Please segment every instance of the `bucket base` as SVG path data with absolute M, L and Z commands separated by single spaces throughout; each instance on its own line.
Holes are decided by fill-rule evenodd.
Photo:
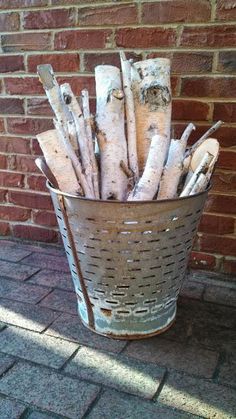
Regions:
M 82 322 L 85 327 L 99 335 L 110 338 L 114 339 L 123 340 L 135 340 L 149 338 L 165 332 L 172 326 L 175 321 L 176 315 L 176 302 L 165 312 L 164 318 L 160 317 L 157 319 L 144 323 L 143 323 L 140 318 L 140 322 L 129 322 L 129 324 L 126 323 L 126 330 L 123 325 L 123 327 L 114 327 L 119 325 L 115 324 L 106 325 L 103 330 L 97 325 L 95 319 L 95 328 L 90 327 L 83 319 L 79 312 L 79 314 Z
M 88 329 L 93 332 L 101 336 L 106 337 L 111 339 L 124 340 L 139 340 L 143 339 L 150 338 L 163 333 L 169 329 L 175 323 L 176 317 L 166 326 L 151 333 L 132 335 L 115 335 L 111 333 L 103 333 L 96 330 L 88 326 L 88 324 L 87 324 L 82 321 L 83 325 Z

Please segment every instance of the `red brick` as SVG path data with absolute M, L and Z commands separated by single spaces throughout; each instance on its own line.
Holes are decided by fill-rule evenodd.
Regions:
M 221 150 L 219 156 L 217 163 L 217 167 L 219 168 L 231 170 L 235 170 L 236 168 L 236 151 L 231 151 Z
M 5 55 L 7 56 L 1 55 L 0 66 L 0 73 L 5 73 L 10 72 L 10 73 L 18 71 L 23 71 L 25 70 L 24 65 L 23 56 L 21 55 Z
M 50 54 L 32 55 L 28 56 L 28 71 L 31 72 L 35 73 L 37 71 L 37 67 L 38 65 L 48 63 L 46 64 L 51 64 L 55 72 L 74 72 L 79 71 L 80 67 L 80 61 L 79 54 L 75 53 L 72 53 L 68 54 Z
M 37 51 L 44 50 L 51 50 L 51 33 L 42 32 L 44 33 L 35 32 L 33 33 L 21 33 L 5 35 L 2 36 L 2 48 L 4 52 L 32 51 L 37 50 Z
M 9 223 L 1 222 L 0 223 L 0 234 L 1 236 L 5 236 L 10 235 L 10 227 Z
M 215 103 L 214 106 L 213 120 L 218 120 L 220 119 L 224 121 L 225 122 L 235 122 L 236 118 L 236 103 Z
M 30 141 L 27 139 L 19 137 L 1 136 L 0 137 L 0 152 L 12 153 L 29 154 L 30 152 Z
M 33 222 L 40 225 L 50 226 L 55 227 L 53 226 L 57 226 L 57 220 L 55 214 L 51 212 L 46 211 L 34 210 L 33 211 Z
M 90 72 L 94 72 L 95 66 L 100 65 L 113 65 L 119 67 L 120 67 L 120 59 L 118 54 L 116 53 L 91 53 L 87 54 L 84 54 L 84 60 L 85 70 Z M 136 62 L 142 60 L 142 55 L 133 53 L 127 52 L 126 57 L 130 59 L 131 58 Z
M 9 202 L 13 203 L 14 204 L 28 208 L 43 209 L 52 210 L 53 208 L 51 199 L 49 195 L 37 194 L 31 192 L 19 191 L 9 191 Z
M 0 9 L 14 9 L 28 7 L 33 8 L 31 7 L 45 6 L 48 4 L 48 0 L 0 0 Z
M 15 31 L 19 30 L 20 26 L 20 18 L 18 13 L 13 12 L 11 13 L 6 13 L 0 14 L 0 24 L 1 32 L 8 32 Z
M 24 183 L 24 175 L 20 173 L 8 172 L 4 171 L 0 171 L 0 186 L 11 187 L 22 187 Z
M 216 259 L 214 255 L 207 254 L 199 252 L 193 251 L 192 251 L 190 256 L 189 267 L 190 267 L 194 269 L 215 270 L 214 269 L 216 265 Z
M 216 48 L 217 47 L 235 47 L 235 43 L 236 31 L 235 25 L 227 26 L 220 26 L 212 26 L 190 27 L 184 27 L 180 40 L 180 46 L 196 47 L 197 48 L 201 47 L 201 48 L 205 47 L 209 48 L 212 47 Z
M 5 132 L 4 119 L 0 118 L 0 132 L 3 133 Z
M 27 114 L 30 115 L 49 116 L 54 116 L 54 114 L 49 103 L 47 98 L 29 98 L 31 99 L 27 99 Z
M 235 256 L 236 252 L 236 236 L 235 238 L 229 237 L 225 237 L 214 235 L 203 235 L 200 239 L 200 245 L 201 251 L 205 252 L 216 253 L 224 255 Z
M 20 155 L 16 156 L 16 170 L 24 173 L 31 172 L 29 173 L 39 172 L 39 170 L 36 165 L 35 162 L 35 157 L 31 156 L 18 156 Z
M 29 189 L 35 190 L 38 191 L 48 192 L 48 190 L 46 186 L 46 180 L 44 176 L 43 176 L 32 175 L 27 177 L 27 182 Z
M 62 50 L 67 49 L 65 50 L 73 49 L 77 50 L 80 49 L 88 49 L 105 48 L 107 43 L 113 31 L 106 29 L 100 29 L 94 30 L 90 30 L 69 30 L 57 33 L 55 36 L 55 49 Z
M 211 6 L 209 0 L 200 0 L 197 2 L 194 0 L 188 0 L 187 5 L 185 0 L 171 0 L 169 1 L 165 0 L 159 2 L 147 3 L 143 4 L 142 9 L 142 23 L 149 24 L 153 24 L 173 22 L 205 22 L 209 20 L 211 15 Z
M 201 77 L 197 78 L 195 77 L 186 78 L 182 79 L 181 94 L 185 96 L 204 97 L 220 97 L 218 98 L 227 97 L 236 97 L 236 78 L 226 77 Z
M 18 94 L 22 95 L 29 94 L 43 94 L 44 90 L 42 85 L 38 78 L 39 77 L 7 77 L 3 80 L 5 81 L 6 92 L 12 95 L 13 94 Z
M 216 19 L 218 20 L 222 20 L 231 21 L 236 20 L 236 4 L 234 0 L 219 0 L 215 3 L 217 4 L 216 15 Z
M 8 118 L 7 121 L 8 130 L 10 133 L 23 135 L 21 134 L 34 135 L 35 135 L 39 133 L 53 128 L 53 124 L 52 120 L 48 119 L 39 119 L 33 118 L 35 119 L 25 118 Z
M 210 214 L 203 214 L 198 230 L 201 232 L 208 233 L 223 235 L 224 234 L 229 234 L 234 233 L 234 225 L 235 221 L 234 218 L 230 217 L 219 216 Z
M 236 71 L 236 51 L 223 51 L 225 52 L 220 52 L 219 55 L 217 70 L 221 72 L 228 73 L 235 73 Z
M 87 3 L 91 4 L 91 0 L 67 0 L 67 4 L 74 5 L 78 5 L 76 6 L 83 4 L 87 4 Z M 52 5 L 63 5 L 65 4 L 65 0 L 51 0 Z M 101 3 L 101 0 L 93 0 L 92 3 Z M 102 3 L 110 3 L 110 0 L 103 0 Z M 123 0 L 123 2 L 130 2 L 130 0 Z
M 0 205 L 0 219 L 8 221 L 25 221 L 29 219 L 31 214 L 31 211 L 28 209 L 13 206 L 5 205 Z
M 0 202 L 5 202 L 6 198 L 7 190 L 5 189 L 0 189 Z
M 213 194 L 209 194 L 208 200 L 207 200 L 204 211 L 209 212 L 215 212 L 225 214 L 231 214 L 235 215 L 236 201 L 236 196 L 228 195 Z
M 223 266 L 223 272 L 230 274 L 236 274 L 236 259 L 226 259 L 225 261 L 224 259 Z
M 28 225 L 13 225 L 12 227 L 13 231 L 13 235 L 17 238 L 19 238 L 36 241 L 47 242 L 57 242 L 58 240 L 58 234 L 56 231 L 43 228 L 36 227 Z
M 0 168 L 2 169 L 6 169 L 7 167 L 7 159 L 5 155 L 0 155 Z
M 172 119 L 179 120 L 184 120 L 188 121 L 197 120 L 206 120 L 208 119 L 209 109 L 209 104 L 198 101 L 184 100 L 179 100 L 175 99 L 172 103 L 173 107 L 172 112 Z
M 23 13 L 23 27 L 26 29 L 48 29 L 66 27 L 70 27 L 75 25 L 76 18 L 76 14 L 75 9 L 59 9 L 45 10 L 46 9 L 38 11 L 27 11 Z
M 213 176 L 212 181 L 213 186 L 212 187 L 212 191 L 215 192 L 235 193 L 236 187 L 236 173 L 224 172 L 216 170 Z
M 227 127 L 223 126 L 214 133 L 214 135 L 219 141 L 221 146 L 224 147 L 231 147 L 236 145 L 236 128 L 234 127 Z M 196 141 L 208 130 L 211 125 L 212 124 L 207 124 L 209 125 L 196 125 L 196 129 L 191 135 L 190 139 L 189 144 L 193 144 Z M 181 123 L 175 123 L 173 126 L 173 134 L 177 139 L 181 135 L 186 126 L 186 122 L 185 124 Z
M 79 26 L 89 25 L 94 26 L 101 25 L 111 25 L 109 26 L 118 25 L 124 25 L 128 24 L 137 23 L 138 19 L 137 6 L 135 5 L 126 5 L 118 5 L 103 7 L 87 7 L 78 9 L 78 22 Z
M 24 103 L 22 99 L 14 98 L 0 98 L 0 113 L 3 114 L 24 114 L 24 108 L 23 103 Z
M 75 95 L 78 96 L 81 94 L 81 90 L 86 89 L 88 90 L 90 95 L 95 95 L 95 81 L 94 76 L 76 76 L 62 77 L 57 77 L 57 79 L 59 84 L 65 83 L 69 83 Z
M 212 66 L 213 57 L 213 53 L 205 52 L 197 53 L 188 52 L 183 53 L 173 53 L 173 57 L 171 61 L 171 67 L 172 73 L 181 73 L 179 74 L 188 73 L 186 74 L 195 73 L 202 73 L 211 72 Z
M 131 48 L 143 48 L 162 47 L 175 46 L 177 37 L 175 29 L 167 28 L 155 27 L 157 28 L 124 28 L 116 30 L 116 44 L 118 47 Z
M 32 139 L 32 154 L 35 155 L 39 156 L 43 155 L 43 153 L 39 144 L 37 140 L 38 139 Z

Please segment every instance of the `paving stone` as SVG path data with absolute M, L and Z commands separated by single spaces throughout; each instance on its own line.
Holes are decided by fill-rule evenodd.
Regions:
M 40 302 L 39 305 L 43 307 L 47 307 L 64 312 L 73 314 L 77 314 L 77 302 L 76 293 L 74 292 L 65 291 L 57 290 L 53 290 L 53 292 L 51 293 Z
M 181 308 L 183 315 L 186 318 L 192 319 L 196 322 L 202 323 L 207 321 L 208 325 L 215 324 L 223 326 L 234 329 L 236 329 L 236 309 L 232 307 L 228 307 L 214 304 L 213 303 L 203 302 L 195 300 L 190 300 L 186 298 L 180 297 L 178 303 L 178 309 Z
M 45 270 L 43 269 L 34 275 L 27 283 L 31 283 L 39 285 L 41 285 L 54 288 L 59 288 L 67 290 L 74 290 L 72 279 L 70 274 L 65 273 L 51 270 Z
M 224 386 L 217 385 L 208 380 L 199 379 L 181 374 L 170 374 L 170 375 L 161 392 L 158 399 L 163 404 L 208 418 L 223 419 L 235 418 L 236 406 L 236 391 Z
M 218 378 L 218 382 L 224 384 L 229 384 L 230 386 L 234 386 L 236 389 L 236 359 L 234 362 L 228 359 L 224 361 L 220 367 L 219 372 Z
M 39 253 L 34 253 L 24 259 L 24 263 L 33 266 L 40 267 L 38 268 L 50 269 L 62 272 L 69 272 L 69 266 L 67 260 L 65 256 L 59 256 L 41 253 L 42 252 L 37 252 Z
M 236 307 L 236 290 L 229 288 L 218 286 L 207 286 L 204 295 L 204 300 L 210 302 L 212 302 L 218 304 L 224 304 L 224 305 Z
M 150 339 L 135 341 L 131 342 L 127 347 L 124 352 L 126 354 L 142 361 L 151 362 L 181 371 L 185 371 L 191 374 L 202 376 L 208 378 L 212 377 L 212 375 L 215 369 L 218 358 L 218 353 L 210 350 L 200 348 L 197 346 L 188 345 L 172 341 L 158 336 Z
M 17 262 L 30 255 L 31 253 L 31 251 L 24 249 L 23 245 L 19 247 L 12 243 L 10 244 L 3 244 L 0 240 L 0 259 L 3 259 L 7 261 L 13 262 Z
M 49 413 L 44 412 L 34 411 L 27 415 L 27 419 L 61 419 L 59 418 L 64 419 L 65 417 L 66 416 L 57 415 L 59 414 L 55 414 L 48 412 Z
M 228 354 L 234 354 L 236 350 L 236 331 L 219 325 L 213 324 L 209 324 L 206 319 L 201 323 L 193 321 L 192 326 L 192 334 L 189 340 L 189 343 L 211 349 L 219 351 L 224 351 Z
M 59 246 L 54 244 L 50 245 L 43 245 L 42 247 L 41 243 L 31 244 L 21 243 L 22 248 L 23 248 L 28 251 L 33 252 L 39 253 L 43 253 L 47 255 L 60 256 L 65 256 L 65 251 L 63 247 L 64 246 Z
M 2 353 L 0 353 L 0 375 L 1 375 L 12 366 L 15 361 L 13 357 L 9 355 Z
M 58 317 L 58 313 L 48 309 L 34 305 L 18 302 L 7 300 L 0 298 L 0 319 L 2 322 L 32 330 L 39 332 L 41 332 L 51 323 Z
M 149 399 L 153 397 L 157 391 L 164 374 L 165 369 L 160 367 L 130 359 L 127 357 L 119 356 L 90 348 L 82 347 L 75 356 L 66 366 L 65 371 L 78 377 L 99 383 L 133 394 Z
M 105 351 L 118 353 L 124 348 L 127 342 L 124 340 L 117 340 L 104 337 L 93 332 L 86 328 L 82 323 L 78 315 L 74 316 L 67 313 L 63 314 L 57 319 L 55 321 L 45 333 L 50 335 L 77 342 L 83 345 L 97 348 Z
M 19 419 L 26 408 L 26 405 L 17 401 L 12 400 L 8 398 L 0 396 L 0 418 L 3 419 Z
M 202 297 L 205 286 L 203 284 L 192 281 L 186 280 L 183 285 L 181 289 L 180 294 L 181 296 L 194 299 L 199 299 L 199 301 Z
M 85 413 L 89 406 L 97 396 L 99 391 L 99 387 L 95 385 L 64 376 L 48 369 L 23 363 L 17 363 L 0 381 L 0 392 L 9 395 L 43 409 L 49 410 L 51 412 L 57 413 L 73 419 L 80 419 Z
M 0 332 L 7 326 L 5 324 L 0 322 Z
M 0 294 L 2 298 L 6 298 L 24 302 L 32 303 L 36 304 L 39 301 L 50 292 L 50 289 L 45 288 L 40 286 L 28 284 L 29 283 L 19 283 L 8 280 L 0 277 Z
M 102 395 L 92 410 L 87 417 L 89 419 L 123 419 L 121 418 L 130 419 L 153 419 L 158 418 L 175 419 L 196 418 L 197 416 L 178 411 L 175 411 L 166 407 L 159 403 L 155 403 L 144 400 L 137 399 L 136 397 L 119 393 L 113 390 L 106 390 Z
M 31 276 L 35 273 L 39 271 L 38 267 L 23 265 L 25 264 L 14 263 L 0 260 L 0 270 L 1 276 L 5 277 L 9 277 L 9 278 L 21 281 L 23 281 Z
M 77 344 L 42 334 L 36 333 L 20 328 L 12 327 L 8 327 L 0 334 L 0 351 L 15 356 L 41 364 L 55 368 L 60 368 L 65 362 L 74 352 L 78 348 Z

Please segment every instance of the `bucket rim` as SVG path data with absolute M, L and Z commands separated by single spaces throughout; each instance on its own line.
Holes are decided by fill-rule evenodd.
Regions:
M 142 204 L 140 205 L 147 204 L 158 204 L 172 202 L 179 202 L 179 201 L 195 199 L 208 193 L 211 188 L 212 188 L 212 184 L 209 184 L 207 188 L 203 191 L 193 195 L 189 195 L 184 197 L 180 197 L 168 199 L 152 200 L 142 200 L 144 201 L 139 200 L 129 201 L 107 200 L 97 199 L 87 198 L 72 194 L 65 192 L 62 191 L 52 186 L 48 180 L 47 179 L 46 184 L 47 188 L 52 192 L 57 195 L 60 195 L 64 197 L 69 198 L 77 199 L 84 202 L 92 202 L 108 204 L 122 204 L 133 205 Z

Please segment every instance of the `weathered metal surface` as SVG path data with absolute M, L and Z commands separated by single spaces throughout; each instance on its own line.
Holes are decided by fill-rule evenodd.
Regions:
M 180 199 L 157 201 L 131 202 L 98 201 L 74 197 L 56 190 L 49 186 L 70 268 L 78 300 L 78 309 L 83 323 L 96 332 L 107 336 L 119 338 L 140 338 L 155 334 L 166 329 L 174 320 L 176 313 L 176 302 L 184 277 L 189 255 L 206 198 L 207 192 Z

